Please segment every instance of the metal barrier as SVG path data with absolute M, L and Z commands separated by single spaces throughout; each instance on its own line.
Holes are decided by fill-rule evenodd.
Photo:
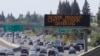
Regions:
M 80 55 L 77 56 L 100 56 L 100 45 L 96 47 Z

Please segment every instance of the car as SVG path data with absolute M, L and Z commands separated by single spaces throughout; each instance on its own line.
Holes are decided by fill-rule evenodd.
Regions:
M 21 56 L 28 56 L 29 54 L 28 49 L 24 48 L 22 49 L 21 50 Z
M 82 45 L 83 50 L 84 48 L 84 40 L 83 39 L 79 39 L 76 41 L 76 45 Z
M 74 45 L 74 48 L 78 51 L 80 51 L 80 46 L 78 45 Z
M 48 56 L 59 56 L 59 53 L 57 48 L 51 48 L 53 49 L 49 49 L 48 54 Z
M 64 52 L 64 50 L 63 46 L 57 46 L 59 47 L 55 47 L 57 48 L 59 52 Z
M 46 54 L 42 53 L 40 53 L 39 56 L 48 56 Z
M 18 41 L 20 41 L 20 44 L 24 44 L 24 40 L 22 39 Z
M 43 42 L 39 42 L 39 46 L 43 46 L 44 43 Z
M 29 56 L 37 56 L 37 53 L 34 51 L 29 51 Z
M 44 53 L 47 54 L 47 50 L 45 48 L 41 48 L 40 51 L 40 53 Z
M 36 48 L 37 51 L 40 51 L 40 47 L 37 45 L 35 45 L 34 48 Z
M 69 54 L 76 54 L 76 51 L 74 47 L 72 46 L 70 46 L 69 50 Z
M 0 56 L 7 56 L 5 52 L 5 50 L 1 51 L 0 52 Z
M 65 45 L 64 48 L 64 50 L 69 50 L 70 46 L 69 45 Z
M 6 53 L 0 52 L 0 56 L 7 56 Z
M 13 55 L 14 56 L 14 51 L 11 49 L 7 49 L 9 50 L 6 50 L 5 54 L 6 52 L 6 55 Z
M 53 44 L 54 47 L 58 47 L 62 45 L 61 44 L 60 39 L 59 41 L 58 39 L 54 41 Z
M 29 52 L 34 51 L 36 54 L 37 52 L 36 48 L 32 47 L 33 48 L 30 48 Z
M 50 48 L 52 48 L 52 46 L 49 42 L 47 45 L 47 49 Z
M 48 52 L 48 56 L 56 56 L 56 52 L 53 50 L 49 50 Z
M 33 45 L 33 42 L 31 41 L 30 40 L 29 45 Z

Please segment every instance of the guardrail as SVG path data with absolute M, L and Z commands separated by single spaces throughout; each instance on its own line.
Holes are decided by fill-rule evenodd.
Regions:
M 100 45 L 86 52 L 79 55 L 77 56 L 100 56 Z

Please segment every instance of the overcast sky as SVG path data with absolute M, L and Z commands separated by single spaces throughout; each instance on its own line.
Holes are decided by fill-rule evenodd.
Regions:
M 19 14 L 24 14 L 25 15 L 29 10 L 32 15 L 34 12 L 35 10 L 37 14 L 42 14 L 40 15 L 49 14 L 50 13 L 50 9 L 54 15 L 55 14 L 56 14 L 58 8 L 59 0 L 0 0 L 0 14 L 3 10 L 5 12 L 3 13 L 7 16 L 8 13 L 12 13 L 15 17 L 18 17 Z M 88 0 L 90 7 L 91 11 L 94 15 L 98 12 L 98 8 L 100 3 L 100 0 Z M 80 9 L 82 9 L 83 5 L 85 0 L 77 0 L 77 1 L 79 5 Z M 70 3 L 71 5 L 74 0 L 68 0 Z M 61 0 L 62 2 L 67 0 L 62 0 Z

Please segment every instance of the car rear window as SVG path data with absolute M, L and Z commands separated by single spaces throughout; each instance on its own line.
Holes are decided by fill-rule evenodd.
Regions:
M 25 49 L 23 49 L 22 48 L 21 53 L 27 53 L 29 52 Z
M 54 52 L 56 51 L 49 51 L 48 54 L 52 54 L 51 55 L 56 53 Z

